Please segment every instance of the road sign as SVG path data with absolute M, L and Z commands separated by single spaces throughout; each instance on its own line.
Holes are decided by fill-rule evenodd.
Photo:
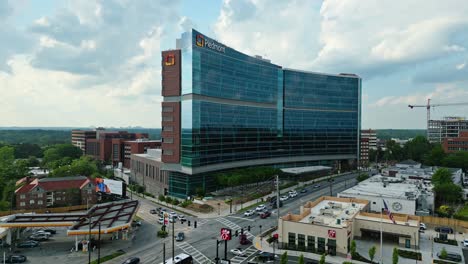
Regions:
M 328 230 L 328 237 L 331 238 L 336 238 L 336 231 L 334 230 Z
M 232 234 L 231 229 L 225 228 L 221 228 L 220 234 L 221 240 L 222 240 L 226 241 L 231 240 L 232 236 Z

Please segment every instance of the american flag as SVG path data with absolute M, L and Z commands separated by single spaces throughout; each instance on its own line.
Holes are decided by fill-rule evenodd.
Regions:
M 385 213 L 387 214 L 390 220 L 392 220 L 393 223 L 396 224 L 396 221 L 395 221 L 393 216 L 389 209 L 388 208 L 387 204 L 386 204 L 385 200 L 383 200 L 384 208 Z

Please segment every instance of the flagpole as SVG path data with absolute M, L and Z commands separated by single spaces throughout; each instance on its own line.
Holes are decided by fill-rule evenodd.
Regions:
M 381 206 L 380 223 L 380 263 L 383 264 L 383 234 L 382 223 L 383 213 L 383 209 Z M 382 198 L 383 204 L 384 202 Z

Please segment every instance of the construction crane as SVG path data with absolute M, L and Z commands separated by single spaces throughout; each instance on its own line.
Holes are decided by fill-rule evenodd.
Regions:
M 431 99 L 428 99 L 426 105 L 408 105 L 408 107 L 412 109 L 416 107 L 423 107 L 427 109 L 427 133 L 429 133 L 429 121 L 431 120 L 430 117 L 430 112 L 431 108 L 445 106 L 451 106 L 464 105 L 468 105 L 468 102 L 454 103 L 435 104 L 431 104 Z

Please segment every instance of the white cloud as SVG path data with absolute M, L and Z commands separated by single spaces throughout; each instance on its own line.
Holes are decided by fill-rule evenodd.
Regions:
M 462 52 L 467 50 L 463 47 L 458 45 L 447 45 L 443 47 L 444 52 L 445 51 L 452 52 Z
M 427 103 L 427 99 L 431 99 L 435 103 L 450 103 L 459 102 L 460 98 L 464 98 L 468 97 L 468 89 L 461 88 L 455 85 L 438 85 L 434 90 L 426 93 L 412 93 L 407 95 L 401 96 L 386 96 L 370 104 L 371 107 L 379 107 L 400 105 L 419 105 Z
M 50 24 L 47 18 L 46 17 L 42 17 L 34 21 L 34 23 L 40 26 L 44 26 L 45 27 L 50 26 Z
M 465 68 L 466 64 L 466 62 L 456 65 L 456 69 L 459 70 L 461 70 Z

